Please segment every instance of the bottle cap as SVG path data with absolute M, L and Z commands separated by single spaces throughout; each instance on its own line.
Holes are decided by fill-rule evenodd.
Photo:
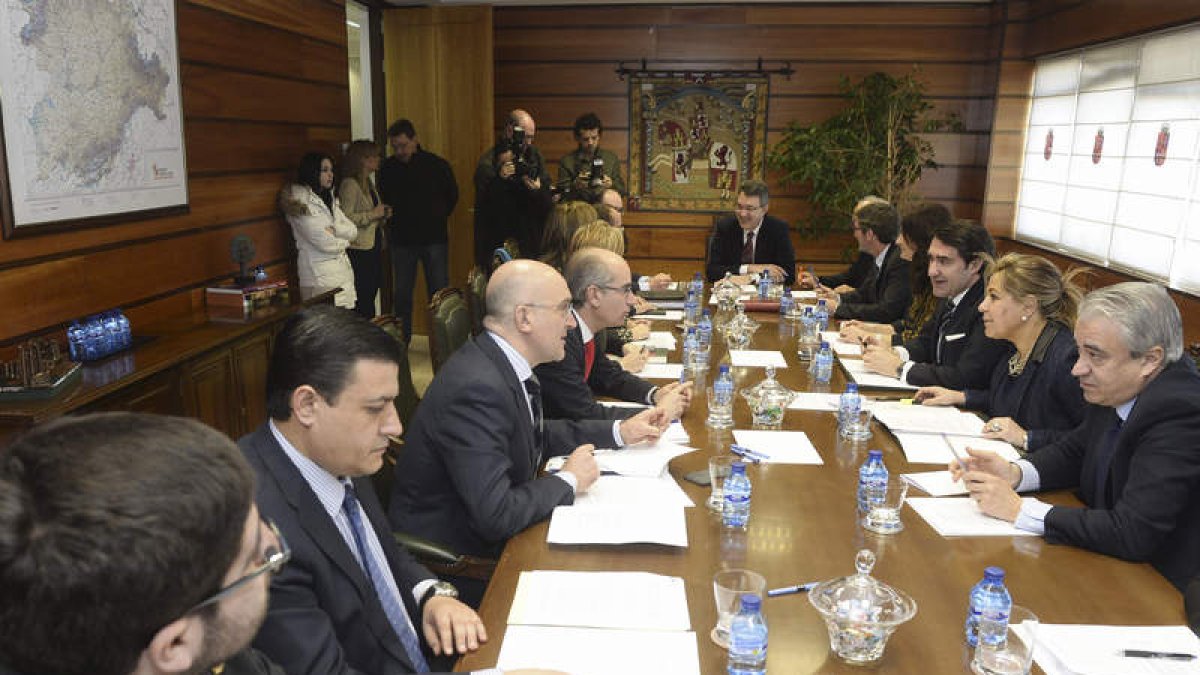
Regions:
M 873 459 L 877 459 L 882 460 L 882 451 L 877 449 L 872 449 L 874 450 L 869 450 L 868 457 L 869 460 Z
M 761 598 L 754 594 L 747 593 L 740 596 L 741 607 L 741 611 L 746 612 L 758 612 L 761 607 Z
M 818 306 L 821 307 L 825 307 L 826 305 L 826 300 L 824 299 L 819 299 L 818 302 Z
M 740 461 L 734 461 L 731 466 L 731 470 L 732 474 L 745 474 L 746 466 L 744 462 Z
M 826 341 L 821 341 L 820 345 L 820 349 L 829 349 L 830 344 Z
M 720 366 L 719 373 L 722 374 L 726 374 L 728 373 L 730 369 L 730 365 L 728 364 L 721 364 Z
M 847 383 L 846 389 L 846 393 L 858 393 L 858 388 L 857 383 L 853 382 L 849 382 L 851 383 Z
M 1005 577 L 1005 571 L 1003 568 L 996 566 L 990 566 L 985 569 L 985 578 L 994 581 L 1003 581 Z

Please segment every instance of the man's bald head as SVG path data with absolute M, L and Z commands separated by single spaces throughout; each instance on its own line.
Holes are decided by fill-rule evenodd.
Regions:
M 562 276 L 553 268 L 541 262 L 525 259 L 519 259 L 505 263 L 497 268 L 491 276 L 486 290 L 485 301 L 487 312 L 485 319 L 504 325 L 511 325 L 515 308 L 522 304 L 552 302 L 556 285 L 566 286 Z
M 508 120 L 508 124 L 510 128 L 520 126 L 524 131 L 527 139 L 531 142 L 536 133 L 536 124 L 530 113 L 522 109 L 515 109 L 510 112 Z
M 602 194 L 598 211 L 605 220 L 615 227 L 622 227 L 623 221 L 623 212 L 624 206 L 622 197 L 617 191 L 610 188 L 605 190 Z

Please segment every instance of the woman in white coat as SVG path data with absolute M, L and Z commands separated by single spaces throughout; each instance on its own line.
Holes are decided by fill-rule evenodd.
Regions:
M 302 158 L 297 177 L 297 182 L 285 187 L 280 194 L 280 205 L 291 227 L 298 251 L 297 268 L 300 287 L 330 288 L 341 287 L 334 300 L 337 306 L 352 309 L 356 306 L 354 275 L 346 250 L 358 234 L 358 228 L 342 212 L 332 189 L 334 181 L 333 162 L 329 156 L 318 153 L 308 153 Z

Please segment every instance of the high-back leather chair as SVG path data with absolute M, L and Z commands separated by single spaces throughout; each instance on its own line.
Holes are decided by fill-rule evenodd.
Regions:
M 399 393 L 395 401 L 398 414 L 403 425 L 407 428 L 419 401 L 419 397 L 414 387 L 408 353 L 408 346 L 404 339 L 400 320 L 393 315 L 383 315 L 374 318 L 372 322 L 382 328 L 397 341 L 400 355 L 399 374 Z
M 436 374 L 453 352 L 466 342 L 471 333 L 471 319 L 463 293 L 459 288 L 447 287 L 435 293 L 429 305 L 430 343 L 430 351 L 433 370 Z
M 472 333 L 478 336 L 483 330 L 482 320 L 486 312 L 485 296 L 488 278 L 482 269 L 476 266 L 469 272 L 467 280 L 467 301 L 472 327 Z

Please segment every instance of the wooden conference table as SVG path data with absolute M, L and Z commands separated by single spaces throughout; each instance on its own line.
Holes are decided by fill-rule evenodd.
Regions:
M 704 506 L 709 490 L 682 480 L 685 473 L 706 468 L 709 455 L 728 453 L 733 434 L 706 429 L 707 401 L 700 386 L 683 422 L 697 451 L 672 460 L 670 471 L 697 506 L 687 509 L 688 549 L 649 545 L 605 546 L 552 546 L 546 543 L 548 522 L 536 524 L 512 539 L 504 550 L 480 610 L 491 640 L 477 652 L 459 660 L 460 671 L 496 665 L 519 572 L 528 570 L 645 571 L 685 578 L 689 611 L 698 642 L 702 674 L 725 673 L 726 652 L 711 641 L 708 633 L 717 620 L 711 580 L 719 569 L 747 568 L 763 574 L 770 588 L 852 574 L 856 552 L 866 547 L 878 556 L 874 577 L 910 594 L 918 604 L 917 615 L 893 634 L 881 662 L 870 670 L 881 673 L 969 673 L 963 630 L 968 593 L 988 564 L 1004 567 L 1014 602 L 1029 608 L 1045 623 L 1160 625 L 1185 623 L 1180 594 L 1149 565 L 1130 563 L 1072 547 L 1047 544 L 1041 537 L 988 537 L 942 538 L 908 507 L 902 513 L 905 530 L 892 536 L 873 535 L 857 525 L 855 496 L 858 470 L 870 448 L 882 449 L 891 474 L 935 470 L 936 465 L 909 465 L 895 439 L 876 422 L 872 439 L 854 444 L 838 441 L 834 413 L 787 410 L 783 428 L 805 431 L 824 460 L 824 465 L 749 465 L 754 495 L 748 533 L 724 532 L 718 517 Z M 784 674 L 862 672 L 862 668 L 844 664 L 831 654 L 825 624 L 803 594 L 764 599 L 764 613 L 770 631 L 769 672 Z M 749 348 L 782 351 L 790 364 L 776 375 L 785 386 L 798 391 L 812 391 L 809 375 L 796 358 L 797 340 L 788 323 L 780 324 L 776 315 L 751 314 L 762 323 Z M 733 368 L 737 390 L 754 385 L 765 377 L 762 368 Z M 735 400 L 735 429 L 750 429 L 749 409 L 740 395 Z M 1065 492 L 1043 496 L 1052 503 L 1079 505 L 1075 496 Z M 711 357 L 714 365 L 727 355 L 723 342 L 716 333 Z M 830 391 L 844 390 L 846 374 L 836 365 Z M 667 324 L 655 321 L 654 330 L 667 330 Z M 713 367 L 703 381 L 711 385 Z M 925 496 L 913 487 L 909 496 Z

